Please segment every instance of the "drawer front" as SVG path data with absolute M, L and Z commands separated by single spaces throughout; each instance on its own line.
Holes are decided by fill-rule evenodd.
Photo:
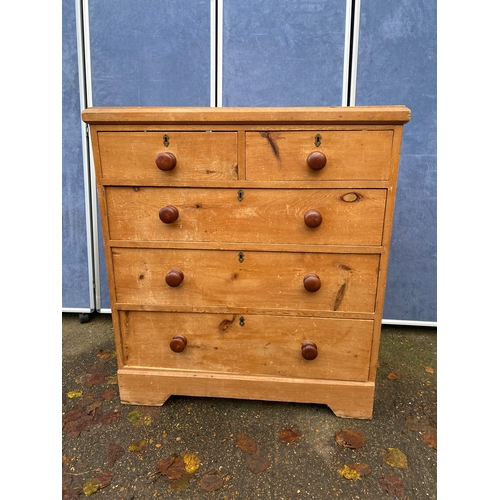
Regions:
M 152 181 L 168 183 L 174 181 L 207 181 L 234 180 L 238 179 L 237 160 L 237 132 L 100 132 L 98 136 L 102 178 L 106 179 L 115 178 L 136 180 L 140 185 Z M 175 160 L 175 166 L 170 170 L 161 170 L 156 163 L 158 155 L 170 152 Z M 172 166 L 172 157 L 162 163 L 164 169 Z M 164 134 L 168 134 L 168 146 L 164 145 Z
M 321 253 L 199 250 L 143 249 L 131 248 L 112 248 L 112 256 L 117 302 L 125 304 L 139 304 L 172 307 L 190 307 L 201 309 L 208 307 L 249 307 L 268 310 L 313 311 L 374 312 L 380 255 L 366 254 L 325 254 Z M 313 274 L 319 278 L 320 288 L 316 291 L 307 291 L 304 282 L 306 276 L 307 287 L 312 288 L 318 281 Z M 167 275 L 178 286 L 171 286 L 166 283 Z M 180 280 L 178 271 L 182 272 L 183 280 Z
M 240 315 L 120 311 L 121 336 L 126 366 L 179 369 L 177 370 L 236 374 L 362 381 L 367 381 L 373 328 L 372 320 L 362 320 L 254 315 L 245 315 L 241 324 Z M 307 361 L 302 355 L 302 344 L 307 341 L 313 341 L 317 348 L 317 358 Z M 171 339 L 177 335 L 182 335 L 187 341 L 182 352 L 174 352 L 170 347 Z
M 371 131 L 317 131 L 285 132 L 246 132 L 246 179 L 251 180 L 308 180 L 388 180 L 390 173 L 393 133 L 387 130 Z M 321 153 L 326 164 L 319 170 L 312 169 L 307 163 L 311 153 Z M 322 167 L 321 160 L 317 155 L 308 161 L 316 168 Z M 321 144 L 317 147 L 315 143 L 317 135 L 321 136 Z
M 381 245 L 386 199 L 386 190 L 343 190 L 339 189 L 329 190 L 313 189 L 309 190 L 219 189 L 198 189 L 131 187 L 107 187 L 106 194 L 110 238 L 115 240 L 223 242 L 244 242 L 301 244 Z

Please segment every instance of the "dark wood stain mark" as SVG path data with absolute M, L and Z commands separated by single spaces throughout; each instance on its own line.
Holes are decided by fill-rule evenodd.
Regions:
M 269 132 L 261 132 L 261 136 L 266 138 L 270 145 L 272 149 L 275 156 L 279 159 L 279 149 L 275 141 Z
M 348 265 L 344 264 L 340 264 L 338 267 L 343 270 L 348 271 L 352 271 L 352 270 Z
M 236 314 L 235 316 L 234 314 L 231 320 L 224 320 L 219 324 L 218 329 L 220 333 L 224 333 L 231 327 L 234 322 L 236 318 Z
M 334 311 L 338 310 L 339 307 L 344 297 L 346 291 L 347 285 L 345 281 L 340 287 L 336 295 L 334 304 L 333 309 Z

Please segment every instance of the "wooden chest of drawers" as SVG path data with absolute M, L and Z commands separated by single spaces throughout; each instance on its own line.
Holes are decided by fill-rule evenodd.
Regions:
M 83 112 L 83 120 L 90 124 L 118 362 L 118 381 L 122 403 L 160 406 L 172 395 L 224 397 L 327 404 L 338 417 L 371 418 L 402 130 L 411 113 L 405 106 L 384 107 L 264 108 L 90 108 Z

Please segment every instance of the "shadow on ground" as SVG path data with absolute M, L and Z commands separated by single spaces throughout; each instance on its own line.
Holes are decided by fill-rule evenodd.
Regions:
M 104 314 L 93 315 L 88 323 L 80 323 L 78 315 L 62 314 L 63 359 L 62 446 L 62 478 L 63 500 L 78 499 L 86 497 L 117 500 L 177 498 L 182 499 L 323 499 L 331 498 L 372 500 L 395 499 L 437 499 L 436 407 L 437 403 L 436 329 L 383 326 L 373 420 L 338 419 L 326 406 L 223 399 L 172 397 L 160 408 L 124 405 L 119 402 L 111 316 Z

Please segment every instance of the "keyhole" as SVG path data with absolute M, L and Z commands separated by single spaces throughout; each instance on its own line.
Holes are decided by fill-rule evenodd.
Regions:
M 321 144 L 321 140 L 322 138 L 320 134 L 317 134 L 315 137 L 315 143 L 316 147 L 319 147 Z
M 241 327 L 243 327 L 245 323 L 244 317 L 242 315 L 239 320 L 239 323 Z
M 241 190 L 238 190 L 238 193 L 237 198 L 239 202 L 240 200 L 240 203 L 243 199 L 243 190 L 239 189 Z

